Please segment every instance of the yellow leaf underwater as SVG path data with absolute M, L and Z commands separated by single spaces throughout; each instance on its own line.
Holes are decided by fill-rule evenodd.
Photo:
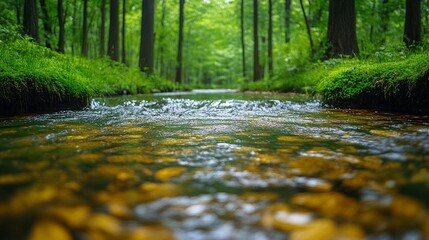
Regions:
M 72 238 L 70 234 L 66 228 L 60 224 L 51 220 L 40 220 L 36 222 L 31 231 L 29 238 L 29 240 L 45 240 L 49 239 L 62 240 L 72 240 Z
M 155 173 L 155 177 L 159 180 L 164 181 L 168 181 L 170 178 L 178 176 L 187 170 L 183 167 L 169 167 L 160 170 Z

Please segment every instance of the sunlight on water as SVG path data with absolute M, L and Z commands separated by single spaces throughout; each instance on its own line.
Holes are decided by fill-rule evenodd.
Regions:
M 244 95 L 229 90 L 221 92 L 208 91 L 99 99 L 93 100 L 89 108 L 82 111 L 66 111 L 57 113 L 0 120 L 0 225 L 4 239 L 140 239 L 387 239 L 393 238 L 420 239 L 429 238 L 429 118 L 362 111 L 324 109 L 319 102 L 300 96 Z

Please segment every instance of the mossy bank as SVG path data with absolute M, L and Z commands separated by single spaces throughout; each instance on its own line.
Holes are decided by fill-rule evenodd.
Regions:
M 324 103 L 333 107 L 350 108 L 362 108 L 387 111 L 399 112 L 417 114 L 429 114 L 429 53 L 425 52 L 421 53 L 415 53 L 385 62 L 366 62 L 360 61 L 354 66 L 341 67 L 333 70 L 317 84 L 317 90 L 320 94 Z
M 155 76 L 149 76 L 143 73 L 137 68 L 131 68 L 119 63 L 114 62 L 107 59 L 88 59 L 60 54 L 32 43 L 25 39 L 15 39 L 15 40 L 0 42 L 0 116 L 70 109 L 80 109 L 87 106 L 93 97 L 168 91 L 173 91 L 176 87 L 173 83 Z

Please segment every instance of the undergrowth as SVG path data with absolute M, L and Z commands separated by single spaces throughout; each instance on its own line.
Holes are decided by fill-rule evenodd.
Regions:
M 87 105 L 92 97 L 170 91 L 174 90 L 178 87 L 173 83 L 153 75 L 147 75 L 136 68 L 128 67 L 122 64 L 114 62 L 108 59 L 88 59 L 61 54 L 35 44 L 27 39 L 16 36 L 11 39 L 0 41 L 0 103 L 1 107 L 0 114 L 20 113 L 52 110 L 81 108 Z

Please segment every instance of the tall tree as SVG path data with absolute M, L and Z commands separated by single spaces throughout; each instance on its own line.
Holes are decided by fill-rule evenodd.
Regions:
M 381 37 L 380 43 L 383 44 L 385 43 L 386 38 L 386 34 L 388 30 L 388 25 L 390 16 L 389 15 L 389 11 L 388 6 L 389 0 L 382 0 L 381 13 Z
M 42 19 L 44 31 L 45 45 L 46 47 L 51 49 L 52 48 L 50 40 L 51 40 L 52 32 L 52 30 L 49 15 L 47 7 L 46 2 L 45 0 L 40 0 L 40 4 L 42 12 Z
M 119 0 L 110 0 L 110 23 L 109 30 L 108 47 L 108 51 L 107 53 L 110 58 L 115 61 L 119 61 Z
M 59 26 L 59 34 L 57 51 L 60 53 L 64 53 L 65 51 L 65 20 L 63 6 L 63 0 L 57 0 L 57 14 Z
M 273 70 L 273 33 L 272 6 L 272 0 L 268 0 L 268 66 L 269 76 L 272 76 Z
M 304 19 L 308 36 L 310 44 L 311 51 L 314 56 L 314 54 L 315 50 L 313 41 L 311 31 L 310 23 L 308 17 L 307 17 L 303 2 L 304 1 L 300 0 L 300 4 Z
M 164 76 L 164 56 L 165 48 L 164 44 L 165 36 L 165 27 L 166 7 L 166 0 L 162 0 L 162 4 L 161 21 L 161 28 L 159 36 L 159 47 L 160 45 L 159 51 L 159 55 L 158 53 L 159 59 L 159 67 L 160 75 L 163 76 Z
M 126 64 L 126 46 L 125 42 L 126 32 L 126 0 L 123 0 L 122 3 L 122 49 L 122 63 Z
M 142 12 L 141 33 L 140 56 L 139 65 L 140 69 L 145 72 L 149 73 L 153 73 L 154 63 L 154 17 L 155 5 L 154 0 L 142 0 Z
M 106 14 L 106 0 L 101 0 L 100 10 L 101 14 L 101 18 L 100 33 L 100 44 L 99 53 L 100 57 L 104 56 L 105 54 L 105 32 Z
M 291 18 L 291 0 L 285 0 L 285 20 L 284 18 L 285 26 L 285 43 L 286 43 L 290 42 L 290 37 L 291 31 L 290 26 L 291 26 L 290 22 Z
M 328 39 L 330 46 L 327 53 L 327 56 L 330 57 L 342 55 L 349 55 L 358 54 L 359 52 L 357 41 L 356 30 L 355 0 L 330 0 L 329 3 L 328 33 Z
M 32 38 L 36 41 L 39 42 L 38 27 L 37 4 L 36 0 L 25 0 L 24 5 L 24 12 L 23 27 L 24 33 Z
M 72 55 L 75 55 L 75 46 L 76 42 L 78 42 L 76 38 L 77 32 L 77 11 L 78 7 L 77 0 L 74 0 L 73 3 L 73 7 L 72 20 L 73 18 L 72 25 L 72 40 L 71 45 Z
M 241 36 L 241 44 L 242 62 L 242 70 L 243 78 L 246 78 L 246 64 L 245 44 L 245 40 L 244 15 L 244 0 L 241 0 L 240 9 L 240 18 Z
M 403 38 L 406 45 L 409 48 L 421 42 L 421 0 L 407 0 L 406 3 L 406 12 L 404 30 L 404 36 Z
M 81 50 L 81 54 L 86 57 L 88 57 L 88 0 L 83 0 L 84 5 L 83 8 L 83 15 L 82 36 L 82 40 L 81 45 L 82 43 Z
M 259 63 L 259 44 L 258 23 L 258 4 L 257 0 L 253 0 L 253 23 L 254 27 L 253 36 L 254 45 L 253 50 L 253 80 L 256 81 L 261 79 L 262 77 L 261 67 Z
M 180 0 L 179 7 L 179 33 L 178 44 L 177 61 L 176 78 L 175 82 L 180 83 L 182 82 L 182 69 L 183 65 L 182 61 L 183 47 L 183 38 L 184 18 L 184 10 L 185 0 Z

